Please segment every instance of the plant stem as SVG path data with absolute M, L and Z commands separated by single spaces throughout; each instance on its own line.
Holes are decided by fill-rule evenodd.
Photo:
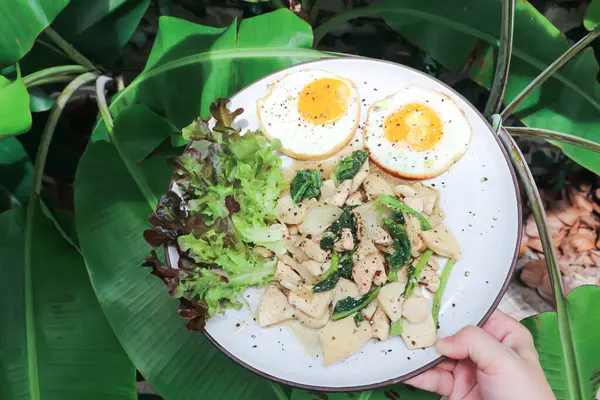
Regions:
M 285 4 L 284 5 L 283 0 L 271 0 L 271 3 L 275 9 L 283 8 L 287 8 Z
M 85 72 L 90 69 L 79 65 L 67 65 L 65 66 L 60 66 L 48 68 L 38 71 L 24 77 L 23 82 L 25 86 L 33 86 L 32 84 L 36 81 L 45 78 L 53 77 L 57 75 L 76 74 L 80 74 Z
M 28 85 L 26 87 L 30 88 L 47 84 L 58 83 L 71 82 L 74 78 L 74 76 L 70 75 L 59 75 L 61 76 L 57 76 L 40 79 L 35 81 Z
M 375 14 L 378 12 L 377 9 L 371 6 L 365 6 L 363 7 L 352 8 L 337 14 L 325 22 L 321 25 L 314 29 L 314 35 L 313 48 L 316 48 L 325 35 L 334 28 L 346 22 L 363 16 Z
M 319 10 L 320 10 L 322 6 L 323 0 L 315 0 L 310 10 L 309 17 L 309 24 L 314 25 L 317 21 Z
M 600 144 L 580 137 L 556 131 L 534 128 L 512 127 L 506 127 L 507 132 L 514 136 L 522 136 L 547 139 L 577 146 L 584 149 L 600 153 Z
M 504 120 L 513 113 L 518 106 L 534 91 L 538 88 L 549 78 L 556 72 L 588 46 L 596 37 L 600 36 L 600 27 L 595 29 L 566 51 L 559 57 L 540 74 L 518 95 L 514 98 L 510 104 L 504 109 L 500 115 Z
M 82 66 L 86 67 L 91 70 L 97 70 L 98 68 L 88 59 L 60 36 L 55 30 L 48 26 L 44 31 L 49 38 L 63 51 L 74 61 Z
M 484 111 L 484 116 L 488 117 L 499 112 L 501 108 L 504 94 L 507 83 L 509 72 L 512 49 L 514 25 L 514 0 L 503 0 L 502 7 L 501 35 L 496 68 L 489 98 Z
M 501 126 L 497 133 L 511 160 L 513 165 L 516 170 L 528 199 L 540 236 L 555 300 L 559 331 L 562 343 L 563 356 L 568 360 L 565 364 L 568 386 L 567 393 L 578 394 L 577 398 L 583 398 L 578 374 L 576 370 L 576 359 L 570 325 L 566 299 L 564 293 L 559 265 L 557 261 L 556 252 L 549 232 L 547 219 L 542 200 L 530 170 L 519 148 L 514 140 Z
M 25 287 L 25 312 L 27 355 L 27 364 L 29 380 L 30 398 L 36 400 L 40 400 L 38 371 L 37 364 L 37 348 L 35 338 L 35 323 L 33 313 L 34 304 L 33 293 L 33 280 L 31 268 L 32 260 L 33 228 L 36 210 L 38 206 L 44 168 L 50 143 L 60 116 L 69 99 L 78 88 L 97 77 L 96 73 L 88 72 L 77 77 L 64 89 L 57 99 L 42 133 L 36 157 L 33 176 L 33 181 L 30 192 L 30 197 L 27 209 L 24 253 L 25 265 L 24 277 Z
M 114 123 L 106 100 L 105 91 L 105 85 L 113 79 L 106 76 L 100 76 L 96 82 L 96 98 L 100 113 L 104 122 L 111 141 L 130 174 L 147 200 L 151 208 L 155 210 L 158 201 L 155 195 L 152 191 L 144 176 L 140 174 L 138 170 L 136 170 L 137 166 L 130 160 L 123 150 L 114 132 Z

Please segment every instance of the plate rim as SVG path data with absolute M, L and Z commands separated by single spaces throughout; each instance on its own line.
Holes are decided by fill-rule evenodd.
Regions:
M 517 176 L 508 154 L 491 125 L 473 104 L 450 86 L 434 77 L 416 69 L 393 61 L 376 59 L 368 57 L 338 53 L 342 57 L 325 57 L 315 60 L 304 61 L 278 70 L 264 76 L 240 89 L 229 98 L 233 98 L 257 83 L 281 72 L 303 65 L 330 60 L 357 59 L 389 64 L 412 71 L 435 81 L 464 101 L 486 125 L 501 151 L 508 166 L 512 179 L 517 201 L 518 226 L 517 233 L 517 240 L 510 267 L 504 282 L 493 303 L 476 326 L 482 327 L 497 308 L 507 289 L 517 264 L 520 246 L 523 232 L 522 215 L 522 201 Z M 219 351 L 241 366 L 263 378 L 299 389 L 326 392 L 355 392 L 372 390 L 402 382 L 420 374 L 434 367 L 446 359 L 447 357 L 441 356 L 425 365 L 406 374 L 379 382 L 358 386 L 350 386 L 336 387 L 309 385 L 291 381 L 271 375 L 248 364 L 231 353 L 224 347 L 209 333 L 203 328 L 202 333 Z M 168 266 L 172 265 L 167 245 L 165 245 L 165 259 Z M 168 186 L 170 191 L 174 183 L 174 174 Z M 186 145 L 184 151 L 191 146 L 191 142 Z

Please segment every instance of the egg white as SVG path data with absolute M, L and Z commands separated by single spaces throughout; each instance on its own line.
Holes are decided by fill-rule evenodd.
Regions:
M 360 116 L 360 104 L 358 92 L 353 82 L 338 75 L 323 70 L 302 70 L 287 75 L 270 85 L 267 93 L 264 97 L 257 100 L 257 114 L 262 131 L 270 140 L 279 139 L 282 144 L 281 152 L 291 157 L 298 159 L 311 160 L 324 159 L 336 153 L 348 144 L 353 137 L 358 125 Z M 307 85 L 320 78 L 330 78 L 342 81 L 350 88 L 350 94 L 347 100 L 347 111 L 335 122 L 316 124 L 305 120 L 298 111 L 299 95 Z
M 382 169 L 395 176 L 411 179 L 428 179 L 438 176 L 447 170 L 465 154 L 471 139 L 472 129 L 463 112 L 453 100 L 445 94 L 425 87 L 411 85 L 373 104 L 369 109 L 364 130 L 364 137 L 365 145 L 369 151 L 370 159 Z M 403 106 L 414 103 L 422 104 L 432 109 L 441 121 L 442 125 L 442 137 L 431 149 L 424 151 L 413 151 L 407 145 L 405 149 L 394 148 L 394 143 L 388 140 L 385 135 L 384 122 L 389 115 L 399 111 Z

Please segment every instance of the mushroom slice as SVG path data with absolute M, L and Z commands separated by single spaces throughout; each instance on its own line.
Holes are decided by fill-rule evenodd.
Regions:
M 323 292 L 313 293 L 311 285 L 306 285 L 298 289 L 289 292 L 288 297 L 288 302 L 309 316 L 315 318 L 321 318 L 329 312 L 328 307 L 332 300 L 334 295 L 333 290 Z
M 423 297 L 411 296 L 405 300 L 402 313 L 403 317 L 407 319 L 410 323 L 414 324 L 418 324 L 424 321 L 429 313 L 428 303 L 427 299 Z
M 367 199 L 371 200 L 375 199 L 379 196 L 385 194 L 393 196 L 393 192 L 392 188 L 388 182 L 384 179 L 378 175 L 374 174 L 369 174 L 363 182 L 363 186 L 367 195 Z
M 335 286 L 333 292 L 334 290 L 333 304 L 335 308 L 337 302 L 348 297 L 355 298 L 359 296 L 358 290 L 358 286 L 352 281 L 344 278 L 340 278 Z
M 429 291 L 433 292 L 437 292 L 440 286 L 440 280 L 439 276 L 436 271 L 430 265 L 426 265 L 422 272 L 422 273 L 419 279 L 419 283 L 423 283 Z
M 304 239 L 300 244 L 300 248 L 312 259 L 320 263 L 324 263 L 329 255 L 329 251 L 322 250 L 319 243 L 310 239 Z
M 380 304 L 380 308 L 384 311 L 391 321 L 395 321 L 401 318 L 403 305 L 405 298 L 402 296 L 407 282 L 399 281 L 390 283 L 382 287 L 377 298 Z
M 351 180 L 345 180 L 339 185 L 335 194 L 324 202 L 335 205 L 339 207 L 343 206 L 350 193 L 351 184 Z
M 313 284 L 317 282 L 316 276 L 311 273 L 306 266 L 298 262 L 288 255 L 284 255 L 281 259 L 282 262 L 290 266 L 303 278 L 306 283 Z
M 334 250 L 338 252 L 348 251 L 354 249 L 354 242 L 352 232 L 349 228 L 343 228 L 340 233 L 340 237 L 334 244 Z
M 386 341 L 389 337 L 390 326 L 390 322 L 384 311 L 379 307 L 372 317 L 371 322 L 373 337 L 378 339 L 382 341 Z
M 415 183 L 412 187 L 415 192 L 417 196 L 421 198 L 423 203 L 423 212 L 427 215 L 431 215 L 435 208 L 435 206 L 439 199 L 439 192 L 435 189 L 431 187 L 425 185 L 421 183 Z
M 377 264 L 375 257 L 378 253 L 371 253 L 354 264 L 352 271 L 352 275 L 353 279 L 358 286 L 360 295 L 368 293 L 371 287 L 373 279 L 375 273 L 378 269 Z
M 421 233 L 421 236 L 425 245 L 439 255 L 457 260 L 460 255 L 460 247 L 456 239 L 446 226 L 441 224 L 430 230 Z
M 266 327 L 295 317 L 295 312 L 294 307 L 289 304 L 284 294 L 273 285 L 268 285 L 268 286 L 264 293 L 258 309 L 258 322 L 261 327 Z
M 375 312 L 378 307 L 379 303 L 377 299 L 374 299 L 372 302 L 367 305 L 367 307 L 363 308 L 361 311 L 365 317 L 366 318 L 370 320 L 371 319 L 372 319 Z
M 331 264 L 331 260 L 326 261 L 328 262 L 322 263 L 313 260 L 303 261 L 302 263 L 308 270 L 312 275 L 317 276 L 321 275 L 322 273 L 328 269 Z
M 295 315 L 298 320 L 301 324 L 310 328 L 318 329 L 324 327 L 329 321 L 330 317 L 329 313 L 325 313 L 321 318 L 314 318 L 310 316 L 299 310 L 296 310 Z
M 300 224 L 303 220 L 307 212 L 306 204 L 299 203 L 299 204 L 294 203 L 294 202 L 289 194 L 287 194 L 280 197 L 277 203 L 276 211 L 279 221 L 289 225 L 292 224 Z
M 324 181 L 321 187 L 321 198 L 320 196 L 321 201 L 325 201 L 330 198 L 336 193 L 337 189 L 335 184 L 333 180 L 329 179 Z
M 281 261 L 278 261 L 276 269 L 275 279 L 280 282 L 283 287 L 289 290 L 293 290 L 297 288 L 302 283 L 302 278 L 295 272 L 291 266 L 287 265 Z
M 372 337 L 372 329 L 368 320 L 363 320 L 357 328 L 353 316 L 351 316 L 346 318 L 328 323 L 325 327 L 320 330 L 319 336 L 324 356 L 324 362 L 325 366 L 330 365 L 335 362 L 347 357 L 359 349 L 368 339 Z
M 370 237 L 375 245 L 382 245 L 384 246 L 393 244 L 393 240 L 389 233 L 384 229 L 380 226 L 376 226 L 375 228 L 370 231 Z
M 378 251 L 368 256 L 368 259 L 372 260 L 375 271 L 373 278 L 373 283 L 378 286 L 384 285 L 387 280 L 387 275 L 385 271 L 384 260 L 382 256 Z
M 351 192 L 356 192 L 363 183 L 365 179 L 369 174 L 369 160 L 367 159 L 363 164 L 360 169 L 354 177 L 353 176 L 351 187 Z
M 424 246 L 423 241 L 420 236 L 421 232 L 420 224 L 416 217 L 407 213 L 405 216 L 407 233 L 409 240 L 411 244 L 411 255 L 418 258 Z
M 403 318 L 403 331 L 401 335 L 409 350 L 430 347 L 436 343 L 437 339 L 437 330 L 432 314 L 428 313 L 426 318 L 421 323 L 415 324 L 411 323 L 407 320 Z

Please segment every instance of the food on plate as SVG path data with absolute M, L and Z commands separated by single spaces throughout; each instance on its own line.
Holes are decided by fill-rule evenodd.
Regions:
M 364 132 L 365 145 L 368 149 L 371 160 L 382 169 L 395 176 L 412 179 L 428 179 L 439 175 L 444 172 L 464 155 L 471 140 L 471 127 L 463 112 L 451 98 L 444 94 L 429 88 L 411 85 L 375 103 L 370 107 Z
M 354 83 L 350 80 L 326 71 L 308 69 L 290 73 L 270 85 L 267 94 L 257 101 L 257 113 L 262 131 L 270 140 L 277 139 L 282 143 L 280 151 L 292 157 L 300 159 L 322 159 L 337 152 L 348 144 L 357 129 L 360 113 L 360 99 Z
M 161 197 L 155 210 L 149 217 L 150 229 L 144 232 L 144 238 L 152 246 L 157 248 L 167 245 L 175 246 L 179 253 L 179 265 L 171 266 L 163 264 L 154 251 L 144 265 L 152 267 L 152 272 L 166 283 L 171 295 L 180 299 L 179 314 L 189 320 L 187 327 L 194 330 L 203 330 L 206 320 L 228 308 L 240 308 L 245 303 L 241 295 L 248 286 L 265 285 L 276 277 L 282 286 L 293 287 L 308 281 L 289 268 L 285 256 L 278 261 L 277 256 L 283 256 L 286 252 L 283 240 L 285 225 L 278 223 L 280 194 L 285 185 L 282 174 L 280 157 L 276 153 L 278 141 L 268 143 L 260 131 L 248 131 L 243 134 L 231 126 L 235 117 L 241 113 L 241 109 L 229 112 L 226 99 L 219 99 L 209 108 L 217 124 L 211 131 L 206 120 L 198 119 L 182 130 L 183 137 L 193 141 L 193 146 L 187 147 L 182 155 L 171 160 L 175 168 L 174 178 L 178 191 L 170 191 Z M 274 306 L 259 311 L 261 323 L 268 325 L 290 318 L 295 307 L 286 308 L 287 298 L 270 285 L 267 294 Z
M 296 319 L 305 327 L 317 330 L 326 365 L 342 360 L 356 351 L 369 339 L 390 340 L 395 336 L 401 336 L 409 349 L 431 347 L 437 339 L 437 318 L 443 289 L 450 273 L 443 268 L 441 284 L 437 259 L 441 257 L 459 258 L 460 248 L 452 233 L 442 223 L 439 211 L 439 196 L 436 190 L 419 183 L 392 186 L 387 175 L 371 165 L 366 150 L 357 150 L 341 160 L 328 177 L 305 169 L 297 171 L 288 192 L 285 188 L 277 204 L 279 222 L 285 225 L 286 255 L 280 258 L 275 279 L 261 301 L 259 309 L 276 309 L 280 320 Z M 303 196 L 304 187 L 326 189 L 314 196 Z M 433 302 L 424 296 L 425 292 L 435 293 Z M 272 288 L 281 292 L 276 298 L 271 294 Z M 290 307 L 296 310 L 293 319 L 288 314 Z M 296 179 L 307 184 L 292 184 Z M 288 304 L 279 303 L 287 296 Z

